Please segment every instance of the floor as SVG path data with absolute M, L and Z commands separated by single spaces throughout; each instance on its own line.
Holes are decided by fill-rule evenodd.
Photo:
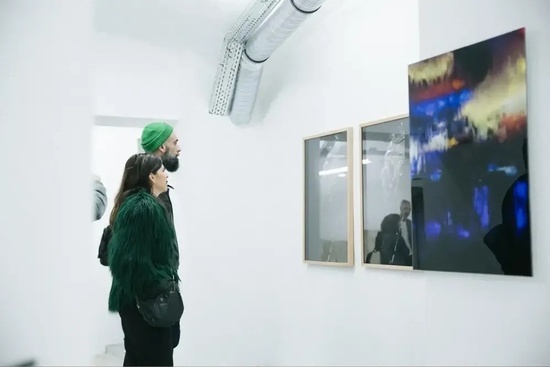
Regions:
M 106 346 L 104 354 L 99 354 L 95 356 L 94 361 L 94 366 L 122 366 L 124 358 L 124 353 L 125 353 L 123 344 L 116 344 L 114 345 L 110 345 Z

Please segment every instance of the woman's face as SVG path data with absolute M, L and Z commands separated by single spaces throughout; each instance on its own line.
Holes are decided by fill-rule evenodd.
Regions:
M 157 196 L 167 191 L 168 187 L 168 174 L 164 166 L 160 166 L 162 167 L 154 174 L 150 175 L 152 185 L 152 189 L 153 193 Z

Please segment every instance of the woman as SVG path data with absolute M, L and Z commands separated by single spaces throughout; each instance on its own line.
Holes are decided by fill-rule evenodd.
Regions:
M 148 154 L 134 154 L 126 163 L 120 188 L 115 200 L 110 218 L 113 234 L 108 249 L 108 261 L 112 277 L 112 285 L 109 297 L 109 311 L 118 312 L 121 318 L 126 352 L 123 366 L 173 366 L 173 350 L 170 327 L 151 327 L 142 316 L 136 305 L 136 299 L 155 296 L 156 289 L 169 278 L 178 282 L 176 250 L 174 246 L 175 240 L 175 232 L 164 207 L 157 197 L 167 190 L 167 181 L 168 175 L 163 166 L 161 158 Z

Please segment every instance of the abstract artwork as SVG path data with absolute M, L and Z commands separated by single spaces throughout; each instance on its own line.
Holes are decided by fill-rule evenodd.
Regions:
M 353 182 L 352 169 L 353 165 L 352 142 L 352 129 L 345 129 L 304 138 L 304 167 L 305 171 L 304 194 L 305 204 L 304 219 L 304 262 L 312 264 L 346 266 L 352 266 L 354 262 L 353 239 Z
M 408 70 L 409 90 L 411 194 L 414 241 L 414 268 L 424 270 L 532 276 L 532 268 L 527 147 L 527 107 L 525 30 L 523 28 L 410 65 Z
M 412 269 L 413 239 L 411 212 L 411 186 L 409 156 L 409 119 L 406 114 L 368 123 L 361 125 L 361 151 L 362 183 L 361 187 L 362 201 L 362 261 L 365 266 L 370 267 L 397 269 Z

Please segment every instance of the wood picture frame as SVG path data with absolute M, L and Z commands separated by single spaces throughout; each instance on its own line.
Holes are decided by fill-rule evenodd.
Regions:
M 304 191 L 303 232 L 303 261 L 308 264 L 334 266 L 346 266 L 350 267 L 354 265 L 354 227 L 353 194 L 353 127 L 331 131 L 311 136 L 305 137 L 303 142 L 304 166 L 303 187 Z
M 359 165 L 361 179 L 360 190 L 361 208 L 360 212 L 361 224 L 361 264 L 368 268 L 373 268 L 399 270 L 413 270 L 413 245 L 412 222 L 405 217 L 404 225 L 407 229 L 402 232 L 408 231 L 406 242 L 401 234 L 401 212 L 403 201 L 407 201 L 410 214 L 411 197 L 408 150 L 409 118 L 407 113 L 360 124 Z M 375 256 L 380 259 L 375 261 Z

